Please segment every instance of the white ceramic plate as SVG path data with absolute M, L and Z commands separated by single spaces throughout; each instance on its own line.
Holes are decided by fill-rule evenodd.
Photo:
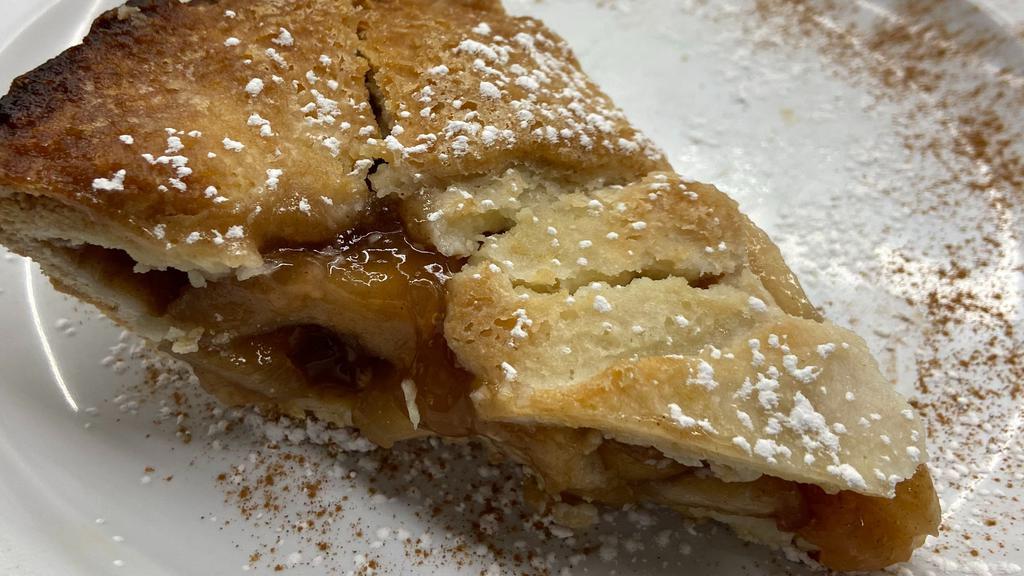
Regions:
M 1024 49 L 1013 31 L 1024 10 L 1012 1 L 984 3 L 982 11 L 967 1 L 906 2 L 875 0 L 804 13 L 782 1 L 754 1 L 519 1 L 511 9 L 539 16 L 571 41 L 586 68 L 688 176 L 718 183 L 775 237 L 811 295 L 837 321 L 854 326 L 871 342 L 886 372 L 917 400 L 930 423 L 933 469 L 945 509 L 943 532 L 902 569 L 911 574 L 1012 574 L 1023 564 L 1021 398 L 1011 388 L 1024 379 L 1010 357 L 1022 354 L 1022 192 L 1012 162 L 1022 154 Z M 672 515 L 644 510 L 609 512 L 600 527 L 565 541 L 524 525 L 512 508 L 494 527 L 484 502 L 516 493 L 513 469 L 488 466 L 476 449 L 411 447 L 392 457 L 399 471 L 373 481 L 384 456 L 332 455 L 305 442 L 286 450 L 309 458 L 277 476 L 279 486 L 326 478 L 313 504 L 305 497 L 284 498 L 279 511 L 243 519 L 232 482 L 249 486 L 278 458 L 244 428 L 207 435 L 207 426 L 225 418 L 191 391 L 187 419 L 194 441 L 184 444 L 160 409 L 174 387 L 145 385 L 145 360 L 132 352 L 133 341 L 89 308 L 55 293 L 30 262 L 8 255 L 0 261 L 0 572 L 13 575 L 188 574 L 272 573 L 276 564 L 295 574 L 384 573 L 517 573 L 527 571 L 603 574 L 788 574 L 807 570 L 761 547 L 746 545 L 716 527 L 685 525 Z M 3 0 L 0 27 L 0 86 L 81 38 L 94 15 L 111 2 Z M 343 510 L 316 538 L 295 528 L 311 509 L 346 498 Z M 453 499 L 437 519 L 429 511 L 447 495 Z M 999 131 L 982 122 L 991 115 L 1003 119 Z M 879 33 L 904 26 L 907 34 Z

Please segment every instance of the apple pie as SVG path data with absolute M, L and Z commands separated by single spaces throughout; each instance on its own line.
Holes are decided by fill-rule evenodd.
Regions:
M 775 546 L 795 546 L 831 569 L 864 571 L 903 561 L 937 529 L 940 508 L 927 469 L 924 430 L 916 413 L 883 377 L 862 338 L 821 318 L 769 238 L 713 186 L 685 180 L 584 73 L 564 41 L 537 20 L 510 16 L 492 0 L 135 0 L 98 18 L 84 42 L 17 80 L 0 103 L 0 243 L 37 261 L 57 289 L 79 297 L 193 367 L 203 385 L 221 401 L 355 428 L 382 447 L 420 436 L 479 439 L 528 470 L 524 498 L 572 528 L 595 522 L 597 505 L 653 504 L 730 525 L 742 537 Z

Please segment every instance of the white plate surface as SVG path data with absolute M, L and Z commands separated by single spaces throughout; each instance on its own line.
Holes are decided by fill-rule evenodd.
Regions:
M 1020 42 L 1024 8 L 1012 1 L 979 3 L 945 0 L 928 3 L 873 0 L 803 12 L 782 1 L 516 0 L 511 9 L 541 17 L 571 42 L 585 67 L 688 176 L 717 183 L 777 240 L 811 295 L 831 317 L 860 331 L 874 348 L 886 373 L 918 403 L 929 422 L 934 472 L 945 510 L 943 532 L 897 572 L 909 574 L 1014 574 L 1024 562 L 1024 460 L 1021 443 L 1023 393 L 1012 387 L 1024 381 L 1021 166 L 1024 98 L 1024 45 Z M 29 261 L 5 255 L 0 269 L 0 573 L 16 575 L 211 575 L 249 573 L 332 574 L 367 573 L 368 566 L 383 574 L 458 574 L 540 572 L 583 574 L 800 574 L 807 570 L 761 547 L 745 545 L 715 526 L 683 524 L 673 515 L 644 510 L 610 512 L 599 527 L 570 539 L 540 538 L 511 511 L 493 527 L 484 501 L 515 494 L 513 469 L 488 466 L 477 449 L 410 447 L 392 459 L 409 470 L 373 480 L 384 456 L 332 455 L 306 441 L 285 450 L 309 458 L 277 478 L 300 492 L 305 478 L 323 480 L 313 504 L 306 496 L 282 498 L 283 510 L 245 519 L 233 491 L 252 484 L 278 457 L 244 427 L 208 434 L 209 425 L 232 417 L 213 413 L 201 394 L 190 392 L 186 420 L 194 441 L 183 444 L 172 416 L 160 416 L 176 384 L 145 385 L 145 355 L 133 354 L 134 342 L 91 309 L 55 293 Z M 0 86 L 81 38 L 93 16 L 111 2 L 1 0 Z M 316 507 L 341 501 L 346 504 L 316 538 L 296 528 Z M 429 511 L 447 495 L 455 499 L 437 519 Z

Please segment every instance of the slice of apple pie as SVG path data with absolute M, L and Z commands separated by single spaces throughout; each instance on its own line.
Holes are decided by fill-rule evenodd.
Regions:
M 940 510 L 927 469 L 923 428 L 915 412 L 882 376 L 861 338 L 820 318 L 770 239 L 719 190 L 675 176 L 662 155 L 584 74 L 564 42 L 536 20 L 508 16 L 497 2 L 485 0 L 137 0 L 100 17 L 83 43 L 17 80 L 0 103 L 0 243 L 37 260 L 57 288 L 94 304 L 120 323 L 191 364 L 205 387 L 224 402 L 354 427 L 381 446 L 425 435 L 478 438 L 529 470 L 525 497 L 571 527 L 594 522 L 597 504 L 651 503 L 726 523 L 744 538 L 775 545 L 795 545 L 832 569 L 864 570 L 904 561 L 937 527 Z

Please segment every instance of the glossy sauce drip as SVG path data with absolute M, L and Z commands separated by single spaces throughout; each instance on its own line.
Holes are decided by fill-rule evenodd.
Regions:
M 344 282 L 364 282 L 372 289 L 404 293 L 409 302 L 417 332 L 415 355 L 408 364 L 397 367 L 392 376 L 376 380 L 371 389 L 358 403 L 353 415 L 354 422 L 370 437 L 387 445 L 406 436 L 409 422 L 405 394 L 400 385 L 405 380 L 413 380 L 417 391 L 416 402 L 421 419 L 420 426 L 438 435 L 461 437 L 472 434 L 474 417 L 470 398 L 472 376 L 459 367 L 443 336 L 443 327 L 446 301 L 444 284 L 459 265 L 437 253 L 420 249 L 411 243 L 399 225 L 340 239 L 340 253 L 330 263 L 331 278 L 339 278 Z
M 213 309 L 221 319 L 217 328 L 233 336 L 228 343 L 206 338 L 198 358 L 200 363 L 228 362 L 248 376 L 237 384 L 272 400 L 345 398 L 352 410 L 352 423 L 373 441 L 384 446 L 428 432 L 446 436 L 469 436 L 473 431 L 473 411 L 469 396 L 472 377 L 458 366 L 442 334 L 446 301 L 444 284 L 459 265 L 434 252 L 423 250 L 409 242 L 400 224 L 384 222 L 367 231 L 355 231 L 339 238 L 332 246 L 315 249 L 280 249 L 265 256 L 273 271 L 245 281 L 224 280 L 189 292 L 172 306 L 171 316 L 183 322 L 203 323 Z M 402 384 L 406 379 L 414 382 L 421 429 L 413 430 Z M 258 367 L 271 371 L 277 382 L 251 369 Z

